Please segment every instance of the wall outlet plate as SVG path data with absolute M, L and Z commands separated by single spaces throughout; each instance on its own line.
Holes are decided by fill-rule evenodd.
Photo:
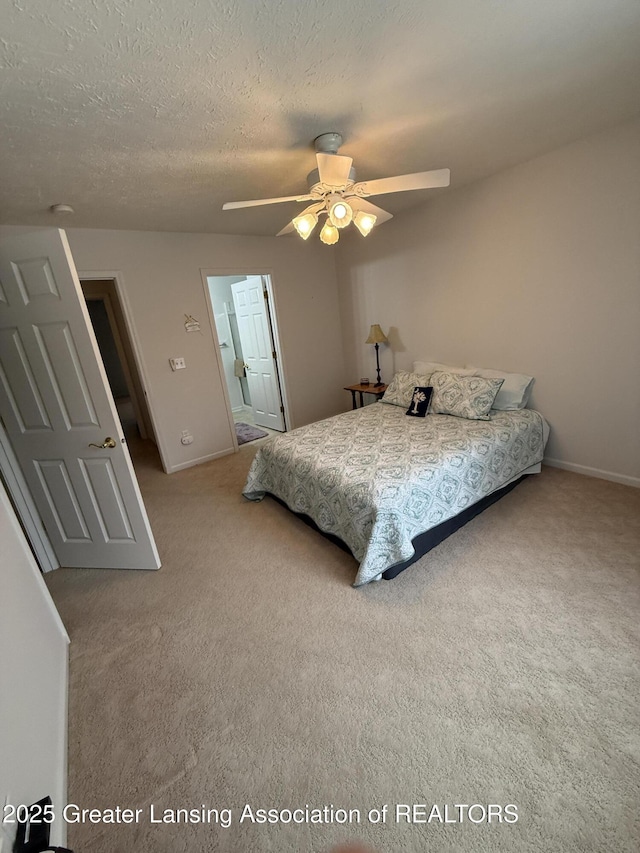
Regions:
M 175 371 L 186 368 L 186 365 L 184 357 L 176 357 L 168 359 L 172 370 Z

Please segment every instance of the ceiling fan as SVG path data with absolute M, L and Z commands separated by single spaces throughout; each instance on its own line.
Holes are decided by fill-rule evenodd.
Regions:
M 335 244 L 339 238 L 339 230 L 353 222 L 363 236 L 367 236 L 376 224 L 380 224 L 392 218 L 392 214 L 367 201 L 367 197 L 381 194 L 448 186 L 450 182 L 450 169 L 441 169 L 367 181 L 357 182 L 352 158 L 337 153 L 343 138 L 338 132 L 323 133 L 314 140 L 317 168 L 307 175 L 309 190 L 307 194 L 292 196 L 224 203 L 223 210 L 251 207 L 292 201 L 301 202 L 309 201 L 313 202 L 281 230 L 277 236 L 296 231 L 306 241 L 317 225 L 321 215 L 328 216 L 320 232 L 320 240 L 327 244 Z

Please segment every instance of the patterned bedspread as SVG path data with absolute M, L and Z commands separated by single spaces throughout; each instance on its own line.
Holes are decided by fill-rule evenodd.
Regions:
M 544 449 L 542 416 L 532 409 L 492 413 L 492 421 L 476 421 L 445 415 L 429 415 L 424 418 L 407 417 L 402 407 L 377 403 L 306 426 L 266 441 L 255 455 L 243 493 L 250 500 L 260 500 L 269 492 L 283 500 L 292 511 L 309 515 L 322 530 L 334 534 L 347 544 L 360 565 L 354 585 L 359 586 L 376 579 L 384 570 L 413 556 L 412 538 L 448 519 L 505 484 L 527 468 L 542 460 Z

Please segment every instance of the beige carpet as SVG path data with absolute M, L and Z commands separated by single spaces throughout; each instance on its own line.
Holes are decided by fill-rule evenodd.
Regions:
M 395 580 L 353 590 L 354 561 L 270 499 L 258 504 L 243 501 L 241 490 L 254 447 L 232 456 L 166 477 L 151 453 L 137 461 L 138 474 L 163 561 L 159 573 L 61 570 L 46 579 L 71 636 L 69 797 L 84 808 L 141 808 L 139 824 L 69 826 L 69 843 L 78 853 L 216 851 L 324 851 L 341 840 L 358 838 L 382 851 L 598 853 L 635 853 L 640 847 L 639 633 L 640 491 L 550 468 L 525 483 Z M 456 818 L 455 804 L 517 805 L 516 824 L 459 822 L 395 823 L 396 803 L 449 806 L 449 821 Z M 239 823 L 244 804 L 255 808 L 334 807 L 360 811 L 361 825 Z M 231 825 L 151 824 L 149 811 L 204 806 L 232 810 Z M 368 811 L 389 806 L 386 824 L 370 823 Z

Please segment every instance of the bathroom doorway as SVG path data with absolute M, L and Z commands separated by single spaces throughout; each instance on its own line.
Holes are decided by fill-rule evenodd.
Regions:
M 206 275 L 206 288 L 225 381 L 238 444 L 244 444 L 286 430 L 286 416 L 275 314 L 270 277 L 266 275 Z

